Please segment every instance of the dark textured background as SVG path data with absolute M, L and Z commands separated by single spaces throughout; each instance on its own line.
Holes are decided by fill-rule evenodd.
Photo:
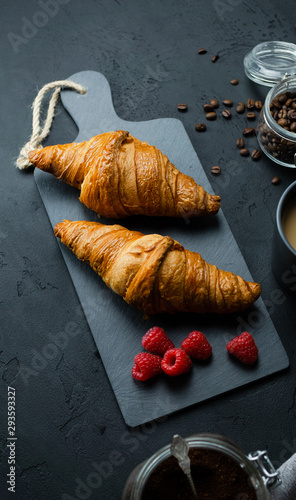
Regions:
M 194 124 L 204 120 L 202 104 L 213 97 L 245 101 L 250 97 L 264 99 L 268 89 L 252 83 L 245 77 L 242 63 L 244 55 L 256 44 L 264 40 L 279 39 L 296 43 L 292 0 L 245 1 L 227 0 L 203 2 L 190 0 L 138 1 L 111 0 L 93 1 L 72 0 L 51 4 L 52 11 L 43 27 L 22 33 L 27 22 L 41 22 L 42 1 L 1 2 L 0 74 L 1 88 L 0 196 L 1 212 L 0 235 L 0 303 L 1 325 L 0 365 L 1 427 L 0 432 L 1 462 L 0 499 L 49 500 L 84 498 L 107 500 L 119 500 L 127 476 L 136 464 L 169 442 L 174 433 L 185 435 L 204 431 L 224 434 L 233 439 L 247 451 L 266 448 L 277 466 L 296 451 L 295 416 L 295 297 L 280 292 L 270 268 L 270 245 L 277 203 L 283 191 L 295 178 L 295 171 L 278 166 L 265 157 L 256 163 L 239 155 L 235 142 L 247 124 L 246 117 L 234 115 L 230 122 L 222 119 L 209 123 L 207 133 L 197 134 Z M 28 139 L 31 129 L 31 104 L 38 90 L 46 83 L 86 69 L 100 71 L 109 80 L 117 114 L 125 120 L 144 120 L 161 117 L 175 117 L 181 119 L 213 186 L 223 199 L 223 210 L 252 274 L 262 284 L 262 295 L 290 359 L 290 369 L 286 372 L 137 429 L 128 429 L 124 423 L 52 231 L 31 171 L 21 172 L 13 166 L 19 150 Z M 17 390 L 17 494 L 7 494 L 6 404 L 8 384 Z M 47 144 L 72 141 L 77 135 L 76 127 L 60 104 Z M 50 342 L 51 334 L 60 339 L 61 347 L 47 360 L 39 356 Z M 222 167 L 222 175 L 213 179 L 209 170 L 214 163 Z M 180 114 L 176 109 L 177 102 L 186 102 L 190 108 L 186 114 Z M 92 473 L 99 470 L 102 480 L 100 485 L 91 483 Z M 93 486 L 83 493 L 76 488 L 87 481 Z M 270 183 L 274 175 L 281 176 L 279 187 Z M 196 55 L 200 46 L 209 49 L 205 56 Z M 241 82 L 235 88 L 228 83 L 234 77 Z M 210 59 L 216 52 L 221 57 L 214 65 Z M 21 37 L 13 47 L 11 33 Z M 254 137 L 247 142 L 251 148 L 257 144 Z

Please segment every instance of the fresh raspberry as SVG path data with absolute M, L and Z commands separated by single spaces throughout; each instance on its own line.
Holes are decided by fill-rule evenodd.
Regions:
M 226 347 L 228 351 L 237 358 L 244 363 L 249 365 L 255 363 L 258 357 L 258 349 L 255 343 L 254 339 L 251 334 L 247 332 L 243 332 L 242 334 L 229 341 Z
M 161 362 L 161 368 L 166 374 L 171 376 L 175 376 L 186 373 L 190 370 L 192 366 L 192 362 L 190 358 L 185 351 L 179 348 L 174 348 L 167 350 Z
M 168 338 L 165 332 L 162 328 L 156 326 L 149 329 L 143 337 L 142 342 L 143 347 L 150 352 L 158 355 L 163 356 L 167 350 L 175 347 L 174 343 Z
M 159 356 L 149 353 L 140 353 L 134 357 L 134 364 L 132 368 L 132 375 L 136 380 L 144 381 L 149 379 L 162 372 L 161 368 L 161 364 L 162 358 Z
M 198 331 L 193 331 L 181 342 L 181 348 L 190 356 L 199 360 L 206 360 L 211 356 L 212 352 L 212 348 L 210 344 L 203 333 Z

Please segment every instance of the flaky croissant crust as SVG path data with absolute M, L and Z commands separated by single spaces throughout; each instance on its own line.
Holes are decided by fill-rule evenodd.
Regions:
M 40 169 L 50 173 L 67 183 L 81 190 L 80 201 L 100 215 L 112 218 L 118 218 L 140 214 L 151 216 L 192 217 L 217 213 L 220 207 L 220 196 L 210 195 L 190 177 L 180 172 L 159 149 L 135 138 L 126 131 L 119 130 L 95 136 L 88 141 L 61 145 L 51 146 L 29 152 L 30 162 Z
M 249 282 L 230 272 L 220 270 L 214 265 L 209 264 L 197 253 L 184 249 L 182 245 L 168 236 L 163 236 L 155 234 L 145 235 L 136 231 L 131 231 L 119 225 L 104 225 L 95 222 L 79 221 L 74 222 L 66 220 L 55 225 L 55 235 L 76 254 L 78 258 L 89 263 L 92 268 L 99 274 L 109 288 L 124 298 L 125 301 L 149 315 L 166 312 L 173 313 L 178 311 L 200 313 L 212 312 L 222 314 L 240 311 L 251 305 L 260 296 L 261 290 L 259 283 Z

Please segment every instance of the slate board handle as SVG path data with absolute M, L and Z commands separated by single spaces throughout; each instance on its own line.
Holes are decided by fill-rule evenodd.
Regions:
M 114 121 L 119 119 L 115 112 L 113 104 L 110 86 L 105 76 L 100 73 L 93 71 L 84 71 L 72 75 L 68 79 L 84 86 L 87 90 L 86 94 L 82 95 L 64 88 L 61 92 L 61 100 L 64 106 L 75 122 L 80 132 L 82 130 L 85 137 L 89 130 L 92 135 L 94 130 L 99 134 L 113 130 L 111 125 Z M 76 140 L 80 141 L 79 134 Z

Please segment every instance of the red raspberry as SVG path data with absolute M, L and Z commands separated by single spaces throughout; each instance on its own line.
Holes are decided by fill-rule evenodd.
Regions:
M 185 351 L 179 348 L 174 348 L 167 350 L 161 362 L 161 368 L 166 374 L 171 376 L 175 376 L 186 373 L 190 370 L 192 366 L 192 362 L 190 358 Z
M 157 354 L 163 356 L 167 350 L 175 347 L 174 343 L 168 338 L 165 332 L 162 328 L 156 326 L 149 329 L 143 337 L 142 340 L 142 344 L 144 348 L 152 353 Z
M 247 332 L 243 332 L 242 334 L 229 341 L 226 347 L 228 351 L 237 358 L 244 363 L 249 365 L 255 363 L 258 357 L 258 349 L 253 338 L 251 334 Z
M 159 356 L 149 353 L 140 353 L 134 357 L 134 364 L 132 368 L 132 375 L 136 380 L 144 381 L 149 379 L 162 372 L 161 368 L 161 364 L 162 358 Z
M 211 356 L 212 352 L 212 348 L 210 344 L 203 333 L 198 331 L 193 331 L 181 342 L 181 348 L 190 356 L 199 360 L 206 360 Z

